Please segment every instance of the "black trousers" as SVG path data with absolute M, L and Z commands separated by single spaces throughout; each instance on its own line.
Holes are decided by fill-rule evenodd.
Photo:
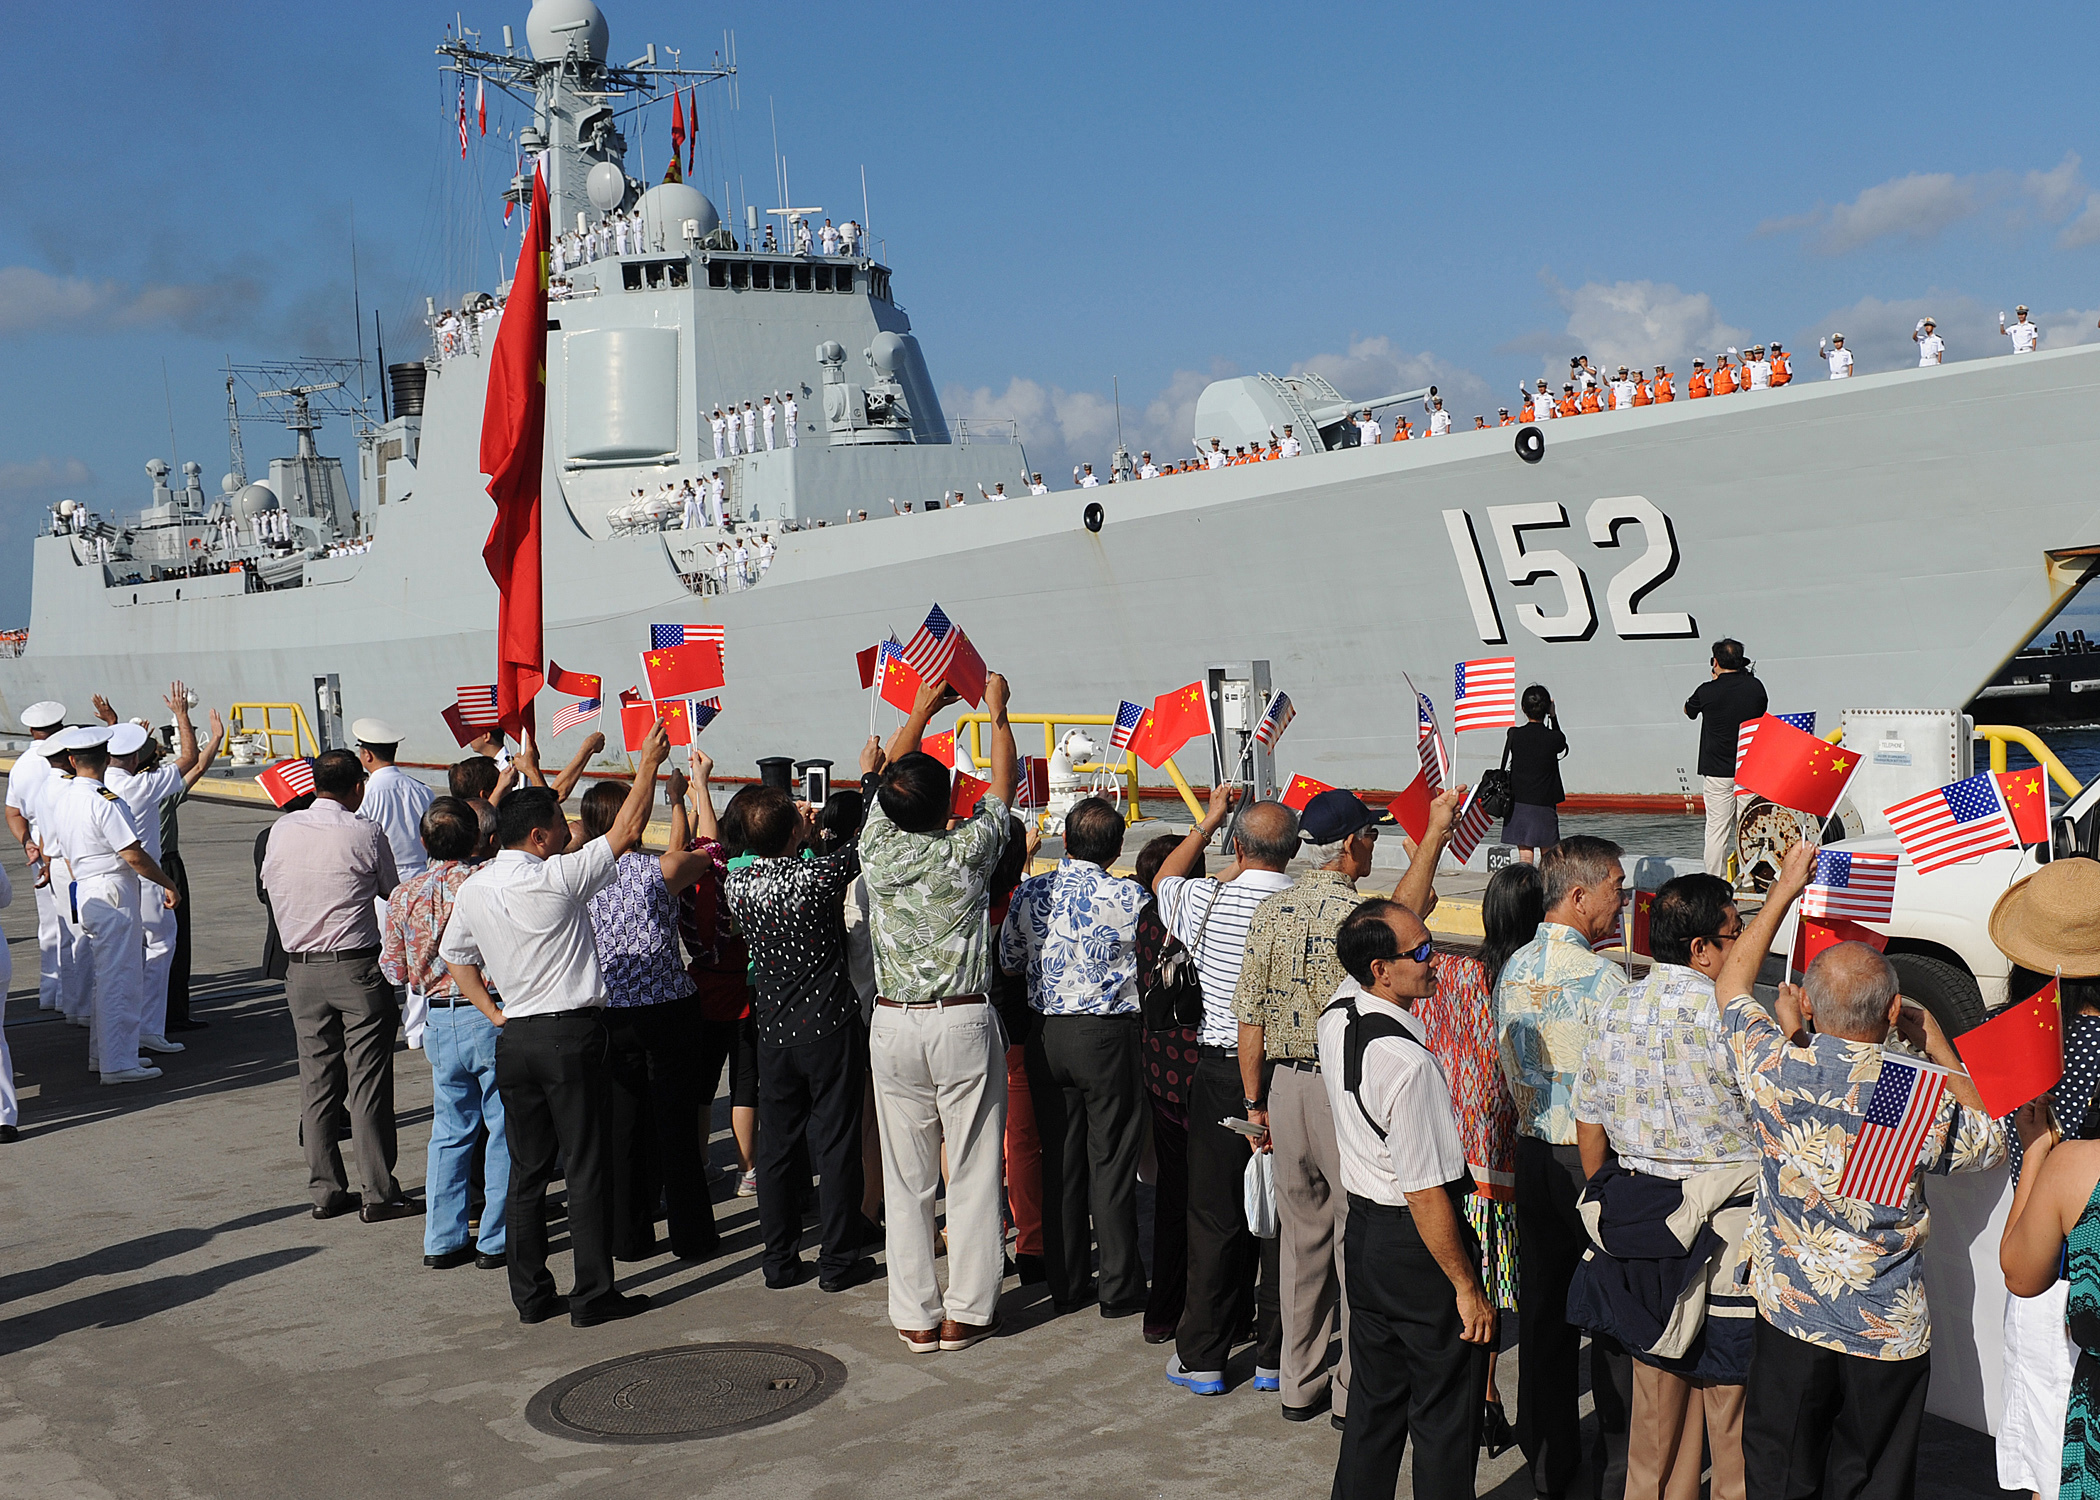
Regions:
M 1144 1316 L 1144 1332 L 1172 1331 L 1177 1327 L 1185 1301 L 1188 1278 L 1188 1127 L 1184 1118 L 1148 1094 L 1157 1167 L 1155 1188 L 1151 1280 Z
M 1464 1343 L 1454 1290 L 1405 1208 L 1381 1204 L 1350 1194 L 1345 1235 L 1346 1293 L 1351 1313 L 1349 1410 L 1331 1493 L 1335 1500 L 1392 1500 L 1408 1439 L 1415 1439 L 1411 1493 L 1420 1500 L 1470 1500 L 1474 1493 L 1489 1345 Z M 1462 1214 L 1457 1220 L 1471 1259 L 1478 1262 L 1478 1246 Z
M 614 1294 L 611 1176 L 606 1137 L 611 1105 L 607 1031 L 601 1015 L 594 1013 L 508 1018 L 498 1037 L 496 1069 L 512 1163 L 508 1195 L 507 1263 L 512 1297 L 521 1313 L 545 1312 L 558 1297 L 548 1266 L 544 1191 L 562 1161 L 575 1275 L 568 1305 L 572 1314 Z
M 1187 1279 L 1184 1307 L 1176 1335 L 1176 1352 L 1184 1368 L 1193 1371 L 1224 1371 L 1235 1336 L 1245 1323 L 1251 1291 L 1256 1367 L 1272 1369 L 1279 1367 L 1281 1342 L 1276 1239 L 1258 1240 L 1247 1227 L 1243 1205 L 1243 1182 L 1250 1151 L 1246 1139 L 1216 1122 L 1228 1116 L 1244 1117 L 1243 1090 L 1237 1059 L 1217 1049 L 1201 1047 L 1191 1087 L 1187 1155 Z
M 1760 1500 L 1797 1500 L 1827 1496 L 1837 1500 L 1907 1500 L 1916 1493 L 1918 1445 L 1929 1380 L 1930 1356 L 1885 1362 L 1822 1348 L 1793 1337 L 1757 1317 L 1742 1433 L 1746 1493 Z
M 868 1050 L 857 1015 L 844 1028 L 820 1040 L 784 1047 L 759 1041 L 757 1055 L 759 1129 L 756 1157 L 758 1213 L 764 1247 L 762 1269 L 769 1284 L 779 1281 L 798 1264 L 802 1227 L 801 1205 L 812 1165 L 820 1176 L 817 1194 L 822 1246 L 818 1261 L 819 1277 L 836 1277 L 852 1267 L 864 1251 L 860 1212 L 865 1183 L 861 1143 L 861 1118 Z
M 657 1254 L 655 1222 L 660 1203 L 666 1207 L 672 1253 L 683 1259 L 708 1259 L 720 1251 L 706 1175 L 706 1136 L 702 1130 L 700 1023 L 697 998 L 687 997 L 650 1005 L 607 1009 L 608 1062 L 612 1085 L 608 1148 L 612 1182 L 613 1254 L 619 1260 L 642 1260 Z
M 1585 1181 L 1576 1147 L 1558 1147 L 1521 1134 L 1516 1143 L 1515 1178 L 1520 1270 L 1518 1437 L 1535 1488 L 1541 1496 L 1563 1496 L 1572 1484 L 1581 1459 L 1578 1404 L 1582 1331 L 1566 1321 L 1566 1297 L 1574 1272 L 1589 1241 L 1576 1206 Z M 1591 1340 L 1590 1383 L 1598 1429 L 1597 1447 L 1591 1458 L 1595 1500 L 1623 1500 L 1632 1376 L 1631 1359 L 1614 1339 L 1597 1337 Z
M 1041 1152 L 1045 1268 L 1053 1302 L 1063 1310 L 1094 1300 L 1091 1243 L 1099 1243 L 1098 1297 L 1104 1311 L 1119 1315 L 1143 1310 L 1148 1290 L 1138 1236 L 1136 1178 L 1147 1105 L 1139 1071 L 1140 1017 L 1135 1013 L 1114 1016 L 1042 1015 L 1026 1045 L 1025 1057 Z
M 170 1025 L 190 1022 L 191 934 L 191 907 L 186 868 L 179 851 L 169 851 L 162 860 L 164 872 L 174 881 L 182 899 L 175 910 L 176 932 L 168 977 L 168 997 L 166 1020 Z

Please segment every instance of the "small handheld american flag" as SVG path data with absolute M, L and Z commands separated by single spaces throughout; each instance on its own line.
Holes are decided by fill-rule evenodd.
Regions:
M 1843 918 L 1871 922 L 1886 922 L 1892 919 L 1894 890 L 1896 885 L 1898 856 L 1891 853 L 1848 852 L 1819 848 L 1812 880 L 1802 894 L 1801 915 L 1813 918 Z
M 1111 737 L 1111 747 L 1115 749 L 1128 749 L 1133 735 L 1145 712 L 1145 706 L 1122 699 L 1117 711 Z
M 2019 847 L 2020 839 L 2005 808 L 1994 776 L 1988 770 L 1892 805 L 1884 813 L 1917 873 L 1924 874 L 2000 848 Z
M 1491 828 L 1494 820 L 1479 800 L 1479 789 L 1477 785 L 1468 792 L 1466 802 L 1456 821 L 1447 850 L 1454 860 L 1463 865 L 1467 861 Z
M 718 696 L 689 701 L 689 716 L 693 731 L 696 734 L 704 730 L 722 710 Z
M 1735 766 L 1740 769 L 1755 733 L 1759 718 L 1744 720 L 1739 729 L 1735 758 Z M 1811 734 L 1815 732 L 1816 712 L 1810 712 L 1770 715 Z M 1756 794 L 1738 784 L 1734 794 L 1737 799 L 1748 799 Z
M 315 789 L 312 761 L 304 758 L 293 758 L 279 761 L 265 768 L 256 779 L 271 797 L 275 805 L 281 808 L 298 796 L 313 793 Z
M 1852 1145 L 1837 1188 L 1837 1195 L 1889 1207 L 1901 1207 L 1910 1190 L 1922 1149 L 1945 1091 L 1947 1071 L 1886 1053 L 1859 1132 Z
M 936 602 L 919 629 L 904 647 L 903 659 L 925 682 L 938 682 L 944 679 L 955 654 L 957 634 L 951 621 Z
M 456 705 L 462 722 L 472 727 L 495 728 L 500 722 L 497 704 L 497 687 L 493 683 L 461 686 L 456 689 Z
M 1456 665 L 1454 676 L 1454 732 L 1483 728 L 1512 727 L 1516 721 L 1515 661 L 1513 656 L 1460 662 Z
M 1441 792 L 1451 770 L 1448 752 L 1442 738 L 1434 704 L 1427 694 L 1415 689 L 1418 707 L 1418 752 L 1425 780 L 1432 793 Z
M 557 710 L 550 720 L 550 734 L 558 735 L 578 726 L 595 720 L 599 717 L 602 707 L 602 698 L 587 698 L 564 706 Z
M 1255 740 L 1263 746 L 1273 746 L 1294 718 L 1296 711 L 1287 693 L 1279 692 L 1273 695 L 1261 722 L 1255 731 Z
M 651 638 L 650 650 L 659 650 L 693 643 L 708 642 L 715 644 L 726 669 L 726 627 L 719 624 L 652 624 L 650 628 Z

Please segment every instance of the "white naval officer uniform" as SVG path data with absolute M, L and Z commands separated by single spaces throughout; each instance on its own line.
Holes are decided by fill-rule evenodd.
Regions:
M 142 889 L 140 917 L 144 938 L 140 1024 L 141 1045 L 147 1052 L 180 1051 L 183 1044 L 169 1042 L 165 1034 L 169 979 L 178 929 L 176 913 L 161 900 L 147 898 Z M 179 796 L 184 788 L 183 777 L 172 764 L 164 762 L 150 771 L 135 774 L 111 765 L 105 784 L 125 801 L 147 854 L 158 864 L 162 859 L 162 811 L 168 799 Z M 114 754 L 131 754 L 144 742 L 145 732 L 134 725 L 119 725 L 110 739 Z
M 1829 378 L 1835 380 L 1851 377 L 1854 362 L 1852 352 L 1847 348 L 1833 345 L 1825 351 L 1819 341 L 1819 351 L 1823 352 L 1829 366 Z
M 755 454 L 757 450 L 756 443 L 756 430 L 757 412 L 747 400 L 741 415 L 744 447 L 744 452 Z
M 761 408 L 765 451 L 770 452 L 775 451 L 775 426 L 777 409 L 771 398 L 766 397 Z
M 1429 430 L 1431 436 L 1448 435 L 1451 427 L 1451 418 L 1448 412 L 1439 407 L 1431 409 L 1429 417 Z
M 121 851 L 144 845 L 125 801 L 98 780 L 76 775 L 51 800 L 48 819 L 65 854 L 71 877 L 64 895 L 85 938 L 78 951 L 85 960 L 85 981 L 90 1001 L 90 1053 L 92 1069 L 112 1083 L 143 1067 L 139 1047 L 145 949 L 141 923 L 141 879 L 121 857 Z
M 798 447 L 798 430 L 799 406 L 792 392 L 787 397 L 782 409 L 785 426 L 786 445 L 791 449 Z
M 2009 325 L 2002 325 L 2006 333 L 2012 340 L 2012 349 L 2015 354 L 2033 353 L 2037 345 L 2039 331 L 2038 326 L 2024 319 Z
M 38 917 L 39 1007 L 45 1010 L 62 1010 L 63 967 L 74 937 L 63 913 L 62 896 L 48 883 L 33 887 Z M 9 773 L 5 803 L 28 823 L 31 842 L 44 844 L 38 801 L 45 791 L 59 782 L 60 775 L 47 758 L 49 739 L 32 742 Z M 48 701 L 30 705 L 20 716 L 29 729 L 53 729 L 64 721 L 64 705 Z
M 1924 369 L 1941 364 L 1946 342 L 1936 332 L 1920 336 L 1916 340 L 1919 352 L 1919 366 Z
M 715 458 L 719 460 L 725 457 L 727 423 L 718 408 L 710 420 Z

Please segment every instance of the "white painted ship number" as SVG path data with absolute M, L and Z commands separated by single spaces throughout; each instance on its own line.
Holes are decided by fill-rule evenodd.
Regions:
M 1692 638 L 1697 628 L 1689 613 L 1642 610 L 1641 605 L 1650 593 L 1673 576 L 1681 559 L 1671 520 L 1643 496 L 1621 496 L 1596 499 L 1585 516 L 1589 541 L 1598 548 L 1621 548 L 1623 528 L 1638 525 L 1646 540 L 1646 549 L 1617 572 L 1606 589 L 1605 600 L 1614 632 L 1622 639 Z M 1537 638 L 1551 642 L 1590 640 L 1598 628 L 1598 615 L 1586 573 L 1562 551 L 1527 545 L 1527 534 L 1571 526 L 1567 510 L 1556 502 L 1490 506 L 1485 511 L 1508 585 L 1520 588 L 1549 578 L 1559 581 L 1562 610 L 1550 616 L 1529 598 L 1516 602 L 1517 619 Z M 1471 517 L 1462 509 L 1444 510 L 1443 518 L 1480 639 L 1487 644 L 1506 644 L 1507 634 Z

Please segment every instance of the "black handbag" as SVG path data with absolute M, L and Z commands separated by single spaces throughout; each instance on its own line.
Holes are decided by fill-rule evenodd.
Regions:
M 1514 807 L 1513 782 L 1507 768 L 1511 750 L 1509 734 L 1506 734 L 1501 765 L 1482 774 L 1476 793 L 1476 802 L 1479 808 L 1492 819 L 1501 820 L 1508 818 Z
M 1150 976 L 1140 975 L 1140 1005 L 1144 1028 L 1149 1032 L 1161 1032 L 1197 1026 L 1203 1019 L 1203 997 L 1196 958 L 1177 938 L 1166 932 L 1158 961 Z M 1141 920 L 1159 921 L 1156 906 L 1149 908 Z

